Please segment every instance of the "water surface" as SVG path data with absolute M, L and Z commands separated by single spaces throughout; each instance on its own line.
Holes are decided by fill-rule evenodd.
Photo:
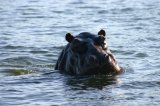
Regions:
M 9 106 L 13 105 L 20 106 L 37 106 L 65 105 L 72 106 L 79 105 L 81 106 L 86 105 L 97 106 L 95 105 L 104 106 L 150 106 L 158 106 L 160 102 L 160 89 L 160 55 L 159 57 L 160 49 L 160 0 L 94 0 L 90 1 L 82 0 L 67 0 L 63 1 L 53 0 L 3 0 L 0 4 L 0 82 L 0 106 Z M 75 35 L 81 32 L 86 31 L 96 33 L 102 28 L 107 31 L 107 39 L 109 47 L 113 52 L 121 66 L 125 67 L 125 73 L 114 77 L 108 77 L 104 75 L 83 76 L 77 77 L 60 74 L 57 70 L 54 70 L 55 63 L 62 49 L 67 43 L 64 38 L 65 35 L 68 31 Z

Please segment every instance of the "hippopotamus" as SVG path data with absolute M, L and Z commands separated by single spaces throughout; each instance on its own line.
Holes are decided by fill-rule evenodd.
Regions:
M 67 33 L 65 37 L 65 38 L 68 43 L 64 48 L 61 53 L 59 57 L 55 66 L 55 70 L 59 70 L 62 72 L 63 72 L 74 75 L 79 75 L 98 74 L 106 74 L 111 75 L 121 73 L 122 69 L 117 62 L 115 58 L 108 47 L 108 46 L 105 39 L 106 35 L 106 34 L 105 30 L 101 29 L 97 34 L 95 34 L 87 32 L 83 32 L 75 36 L 74 37 L 71 33 Z

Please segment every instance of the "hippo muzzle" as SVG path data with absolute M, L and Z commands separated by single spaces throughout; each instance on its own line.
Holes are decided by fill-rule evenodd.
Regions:
M 105 36 L 106 34 L 104 30 L 100 30 L 97 35 L 86 32 L 81 33 L 79 34 L 80 35 L 74 36 L 69 33 L 66 34 L 66 40 L 69 42 L 63 50 L 57 61 L 55 68 L 56 70 L 60 70 L 63 72 L 71 74 L 80 75 L 97 74 L 101 73 L 102 74 L 117 74 L 121 72 L 122 70 L 122 69 L 118 64 L 115 58 L 112 54 L 110 50 L 108 48 L 107 44 L 105 40 Z

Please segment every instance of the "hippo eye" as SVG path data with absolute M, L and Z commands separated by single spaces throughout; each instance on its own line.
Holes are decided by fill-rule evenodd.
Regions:
M 96 38 L 95 39 L 94 41 L 96 42 L 94 44 L 98 46 L 102 46 L 103 49 L 105 49 L 105 45 L 106 45 L 104 41 L 105 41 L 105 37 L 104 36 L 100 36 Z
M 73 52 L 80 53 L 84 53 L 85 52 L 87 48 L 86 47 L 85 42 L 84 42 L 79 39 L 74 39 L 74 41 L 72 43 L 72 47 L 71 47 Z

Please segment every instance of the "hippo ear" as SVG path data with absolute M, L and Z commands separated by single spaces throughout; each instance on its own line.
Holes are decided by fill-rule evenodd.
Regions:
M 74 36 L 69 33 L 67 33 L 65 37 L 66 41 L 67 40 L 70 44 L 74 38 Z
M 98 33 L 98 35 L 102 35 L 105 36 L 106 34 L 105 30 L 101 29 Z

